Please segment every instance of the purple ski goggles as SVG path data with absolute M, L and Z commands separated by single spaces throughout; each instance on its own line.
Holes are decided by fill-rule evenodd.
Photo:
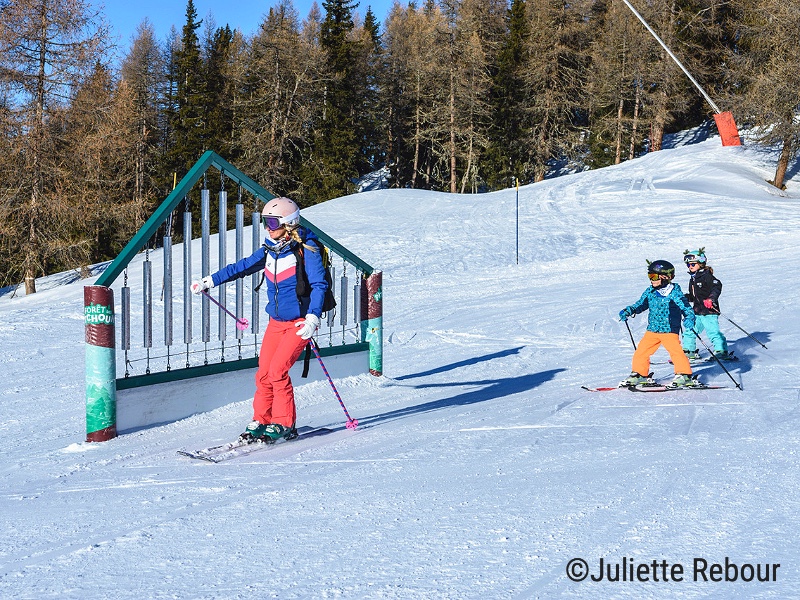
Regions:
M 279 229 L 285 225 L 282 222 L 282 218 L 275 216 L 266 216 L 262 215 L 261 220 L 264 227 L 270 231 L 274 231 Z

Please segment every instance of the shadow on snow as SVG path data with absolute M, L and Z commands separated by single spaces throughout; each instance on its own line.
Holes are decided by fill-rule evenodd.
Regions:
M 446 387 L 483 386 L 481 389 L 463 392 L 450 397 L 379 414 L 365 417 L 359 420 L 362 425 L 373 425 L 414 415 L 431 412 L 452 407 L 465 406 L 497 399 L 531 390 L 554 378 L 556 374 L 567 370 L 562 368 L 535 373 L 499 379 L 461 382 L 434 383 L 410 386 L 415 389 Z
M 396 377 L 395 380 L 400 381 L 437 374 L 463 367 L 477 364 L 483 362 L 516 354 L 525 346 L 515 348 L 509 349 L 490 354 L 453 363 L 422 372 Z

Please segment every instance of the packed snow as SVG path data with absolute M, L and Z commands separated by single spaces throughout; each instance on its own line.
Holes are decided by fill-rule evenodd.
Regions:
M 93 283 L 69 272 L 39 280 L 40 293 L 0 295 L 0 517 L 0 598 L 200 598 L 205 599 L 304 598 L 800 598 L 798 523 L 800 415 L 800 319 L 794 287 L 800 267 L 800 188 L 795 165 L 784 192 L 769 185 L 777 154 L 752 147 L 723 147 L 715 136 L 613 166 L 490 194 L 456 195 L 415 190 L 378 190 L 336 199 L 303 211 L 309 219 L 384 274 L 384 375 L 333 379 L 359 429 L 351 432 L 327 381 L 297 385 L 299 425 L 333 427 L 332 435 L 289 442 L 217 465 L 180 457 L 175 451 L 233 440 L 250 420 L 251 397 L 213 411 L 90 445 L 85 440 L 83 286 Z M 729 388 L 646 394 L 621 390 L 589 394 L 581 385 L 614 386 L 629 373 L 633 344 L 617 314 L 647 288 L 646 259 L 668 259 L 678 267 L 677 283 L 687 287 L 681 252 L 702 246 L 723 283 L 721 326 L 740 362 L 725 363 L 742 392 L 715 362 L 695 367 L 701 380 Z M 657 379 L 670 380 L 673 369 L 660 349 L 652 364 Z M 636 342 L 644 332 L 646 317 L 629 320 Z

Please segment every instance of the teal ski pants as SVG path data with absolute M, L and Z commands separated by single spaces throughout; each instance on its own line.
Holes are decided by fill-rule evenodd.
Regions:
M 712 344 L 715 353 L 727 352 L 728 348 L 726 339 L 720 330 L 719 325 L 719 320 L 717 315 L 696 315 L 695 330 L 698 333 L 705 331 Z M 696 334 L 691 331 L 684 331 L 682 343 L 684 351 L 695 351 L 697 347 Z

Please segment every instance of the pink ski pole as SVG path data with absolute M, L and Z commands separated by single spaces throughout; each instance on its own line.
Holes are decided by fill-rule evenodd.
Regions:
M 225 307 L 219 302 L 210 295 L 204 290 L 201 292 L 214 303 L 229 315 L 235 319 L 237 329 L 244 331 L 249 325 L 248 319 L 243 318 L 239 319 Z
M 333 391 L 343 410 L 347 418 L 346 428 L 350 429 L 355 429 L 358 425 L 358 421 L 351 418 L 334 384 L 322 360 L 316 343 L 313 338 L 309 338 L 309 342 L 314 353 L 333 390 Z

